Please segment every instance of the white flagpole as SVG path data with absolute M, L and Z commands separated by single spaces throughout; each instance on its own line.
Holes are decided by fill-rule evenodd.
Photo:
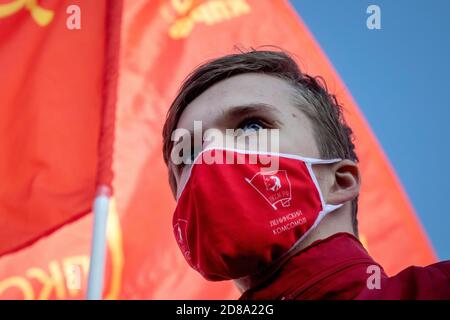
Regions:
M 95 199 L 94 204 L 94 215 L 93 234 L 91 248 L 91 254 L 88 281 L 87 300 L 98 300 L 102 299 L 105 264 L 106 244 L 106 232 L 110 199 L 108 195 L 100 193 Z
M 107 11 L 106 40 L 105 71 L 102 115 L 102 119 L 99 149 L 99 161 L 97 181 L 98 185 L 97 190 L 97 195 L 94 201 L 94 217 L 90 264 L 88 280 L 87 299 L 92 300 L 97 300 L 102 299 L 105 266 L 106 244 L 106 232 L 107 228 L 108 214 L 110 203 L 112 179 L 112 155 L 113 147 L 114 127 L 116 115 L 115 111 L 117 100 L 117 92 L 120 39 L 120 35 L 123 0 L 116 0 L 108 2 Z

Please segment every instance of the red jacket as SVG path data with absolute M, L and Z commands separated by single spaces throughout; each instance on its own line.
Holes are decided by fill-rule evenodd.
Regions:
M 249 289 L 241 296 L 240 300 L 271 299 L 398 299 L 450 299 L 450 261 L 441 262 L 425 267 L 409 267 L 393 277 L 388 277 L 379 264 L 372 259 L 357 238 L 347 233 L 338 233 L 326 239 L 317 241 L 301 251 L 287 262 L 273 277 L 258 287 Z M 379 268 L 380 281 L 376 287 L 368 288 L 368 280 L 373 274 L 372 268 Z

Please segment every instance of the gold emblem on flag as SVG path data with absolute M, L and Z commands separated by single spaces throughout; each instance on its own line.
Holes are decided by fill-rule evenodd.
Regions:
M 191 33 L 196 25 L 203 24 L 210 26 L 241 16 L 250 12 L 251 8 L 246 0 L 172 0 L 166 5 L 161 8 L 160 13 L 165 20 L 170 23 L 169 30 L 169 36 L 174 39 L 180 39 L 188 37 Z
M 49 24 L 53 20 L 54 14 L 53 10 L 46 9 L 40 6 L 37 2 L 37 0 L 16 0 L 6 4 L 0 4 L 0 18 L 8 17 L 15 14 L 21 10 L 25 9 L 29 11 L 32 18 L 39 26 L 45 26 Z

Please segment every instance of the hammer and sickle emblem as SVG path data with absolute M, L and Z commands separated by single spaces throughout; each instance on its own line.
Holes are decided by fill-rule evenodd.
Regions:
M 50 10 L 44 8 L 39 5 L 36 0 L 16 0 L 6 4 L 0 4 L 0 18 L 8 17 L 16 13 L 24 8 L 29 11 L 34 21 L 40 26 L 45 26 L 49 24 L 52 20 L 54 16 L 54 12 Z

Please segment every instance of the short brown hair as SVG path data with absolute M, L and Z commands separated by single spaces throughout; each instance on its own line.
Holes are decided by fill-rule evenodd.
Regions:
M 176 127 L 182 113 L 187 106 L 197 97 L 209 88 L 220 81 L 236 75 L 247 73 L 262 73 L 283 79 L 293 86 L 298 94 L 297 105 L 309 118 L 312 122 L 321 158 L 336 158 L 349 159 L 357 162 L 358 158 L 355 152 L 352 129 L 345 122 L 342 112 L 342 107 L 338 102 L 335 96 L 328 91 L 324 80 L 319 77 L 313 77 L 302 72 L 292 57 L 284 51 L 277 51 L 255 50 L 227 55 L 202 64 L 190 73 L 184 81 L 168 111 L 163 130 L 163 149 L 164 161 L 168 164 L 173 143 L 171 139 L 172 132 Z M 352 202 L 352 220 L 354 232 L 358 235 L 357 224 L 357 210 L 358 196 Z M 169 171 L 169 179 L 174 179 Z

